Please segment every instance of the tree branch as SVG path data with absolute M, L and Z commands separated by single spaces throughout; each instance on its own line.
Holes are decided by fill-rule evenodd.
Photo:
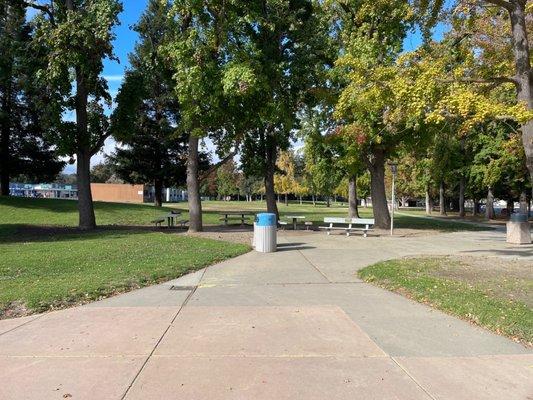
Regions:
M 111 136 L 111 132 L 109 131 L 104 134 L 101 135 L 96 142 L 91 148 L 90 151 L 90 155 L 93 156 L 102 148 L 104 144 L 106 139 Z
M 32 8 L 36 10 L 38 10 L 47 14 L 52 24 L 55 25 L 55 20 L 54 15 L 52 11 L 48 6 L 35 3 L 30 1 L 22 0 L 21 1 L 22 5 L 26 7 Z
M 484 79 L 478 78 L 471 78 L 449 79 L 444 79 L 440 82 L 447 83 L 454 83 L 461 82 L 466 83 L 487 84 L 500 85 L 506 83 L 511 83 L 517 86 L 519 82 L 515 78 L 509 77 L 495 77 L 491 78 Z
M 238 153 L 238 144 L 235 148 L 235 150 L 231 152 L 225 157 L 217 163 L 211 166 L 207 171 L 203 172 L 202 173 L 200 177 L 199 175 L 199 183 L 201 183 L 205 181 L 211 174 L 228 162 Z
M 483 0 L 487 3 L 489 3 L 497 6 L 502 7 L 509 11 L 512 9 L 512 5 L 509 1 L 505 0 Z

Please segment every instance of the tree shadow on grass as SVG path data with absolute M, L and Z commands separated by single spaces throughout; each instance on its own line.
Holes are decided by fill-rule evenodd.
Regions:
M 100 239 L 108 237 L 109 239 L 153 232 L 169 234 L 185 233 L 184 229 L 179 229 L 158 228 L 151 226 L 123 226 L 115 225 L 99 226 L 97 229 L 89 231 L 82 230 L 76 227 L 56 226 L 47 226 L 23 224 L 0 224 L 0 244 L 35 242 L 74 241 L 91 239 L 96 238 Z
M 78 209 L 78 204 L 77 200 L 60 199 L 38 198 L 10 197 L 0 198 L 0 206 L 4 206 L 13 207 L 18 209 L 39 210 L 43 210 L 61 213 L 77 213 Z M 119 203 L 95 201 L 94 205 L 96 212 L 116 213 L 123 213 L 125 208 L 131 211 L 144 211 L 153 205 L 144 203 Z M 158 210 L 162 212 L 166 212 L 177 209 L 177 207 L 166 207 L 154 208 L 154 210 Z

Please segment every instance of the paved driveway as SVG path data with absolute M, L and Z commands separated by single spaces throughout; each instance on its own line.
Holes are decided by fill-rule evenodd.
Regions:
M 171 282 L 139 290 L 82 307 L 14 320 L 0 321 L 0 399 L 143 399 L 258 399 L 365 399 L 448 399 L 452 400 L 467 399 L 533 399 L 533 353 L 520 345 L 415 302 L 361 282 L 355 274 L 358 269 L 381 260 L 414 254 L 448 254 L 461 253 L 489 257 L 516 258 L 533 261 L 533 246 L 515 247 L 506 245 L 502 232 L 451 233 L 409 238 L 328 236 L 310 232 L 284 232 L 280 238 L 280 251 L 273 254 L 249 253 Z

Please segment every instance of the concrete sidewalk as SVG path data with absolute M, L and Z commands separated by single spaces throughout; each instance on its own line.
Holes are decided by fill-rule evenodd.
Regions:
M 0 321 L 0 399 L 209 399 L 351 399 L 451 399 L 533 399 L 533 353 L 521 345 L 397 295 L 363 283 L 356 276 L 357 270 L 376 261 L 416 254 L 465 254 L 533 260 L 533 246 L 513 247 L 507 245 L 501 232 L 469 232 L 405 238 L 328 236 L 317 232 L 288 232 L 280 234 L 280 252 L 272 254 L 249 253 L 171 282 L 139 290 L 82 307 L 14 320 Z

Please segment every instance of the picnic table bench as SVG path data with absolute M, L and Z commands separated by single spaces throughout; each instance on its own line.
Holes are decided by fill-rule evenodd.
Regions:
M 326 217 L 323 222 L 329 224 L 328 226 L 320 226 L 319 229 L 325 229 L 327 234 L 330 235 L 332 230 L 345 230 L 346 236 L 350 236 L 351 231 L 362 231 L 364 237 L 367 237 L 367 232 L 374 229 L 372 227 L 375 223 L 374 219 L 366 218 L 368 219 L 360 218 L 344 218 Z
M 297 215 L 288 215 L 285 217 L 289 220 L 292 220 L 293 230 L 296 230 L 297 228 L 297 223 L 299 219 L 305 219 L 305 216 Z
M 239 220 L 241 221 L 241 225 L 245 225 L 245 221 L 251 216 L 255 216 L 255 212 L 245 211 L 228 211 L 224 212 L 219 212 L 220 217 L 219 220 L 224 221 L 224 225 L 228 225 L 229 220 Z
M 177 220 L 177 219 L 181 214 L 181 212 L 178 212 L 172 211 L 164 215 L 158 217 L 151 221 L 152 224 L 153 222 L 156 226 L 160 227 L 163 222 L 167 221 L 167 224 L 169 228 L 173 227 L 177 224 L 178 224 L 182 227 L 189 221 L 185 220 Z

